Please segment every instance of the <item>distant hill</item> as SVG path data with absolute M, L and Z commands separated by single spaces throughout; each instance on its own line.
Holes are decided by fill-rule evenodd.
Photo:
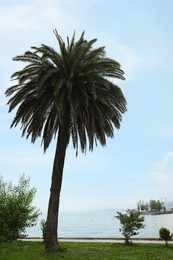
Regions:
M 164 202 L 164 204 L 167 210 L 168 210 L 172 208 L 173 208 L 173 201 L 168 201 Z

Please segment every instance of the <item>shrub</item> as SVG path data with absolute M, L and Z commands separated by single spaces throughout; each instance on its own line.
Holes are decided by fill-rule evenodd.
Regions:
M 172 235 L 168 229 L 163 227 L 159 229 L 159 234 L 161 239 L 165 241 L 165 245 L 168 246 L 168 240 L 169 242 L 172 238 Z
M 122 234 L 125 238 L 125 244 L 129 245 L 129 240 L 131 236 L 137 235 L 139 234 L 138 230 L 143 228 L 146 226 L 142 223 L 144 222 L 144 218 L 145 217 L 141 216 L 141 213 L 137 211 L 131 210 L 128 209 L 125 214 L 118 212 L 116 213 L 119 215 L 115 216 L 120 222 L 121 228 L 119 229 Z
M 46 234 L 46 221 L 45 220 L 41 220 L 40 224 L 42 233 L 42 236 L 45 244 Z
M 21 238 L 25 237 L 26 233 L 26 228 L 36 225 L 36 221 L 39 215 L 40 215 L 40 211 L 34 206 L 32 206 L 32 202 L 35 196 L 36 192 L 36 188 L 30 188 L 30 179 L 25 177 L 24 173 L 20 178 L 17 185 L 13 185 L 11 181 L 8 185 L 8 183 L 4 182 L 3 178 L 4 177 L 0 176 L 0 242 L 4 242 L 11 241 Z

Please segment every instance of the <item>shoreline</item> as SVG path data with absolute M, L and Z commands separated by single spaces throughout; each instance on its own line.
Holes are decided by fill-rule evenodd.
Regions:
M 124 238 L 93 238 L 95 237 L 89 238 L 82 237 L 80 238 L 65 238 L 59 237 L 58 240 L 60 242 L 96 242 L 115 243 L 119 243 L 124 242 Z M 136 243 L 159 243 L 163 244 L 166 243 L 162 240 L 158 238 L 131 238 L 130 241 Z M 25 241 L 43 241 L 43 238 L 39 237 L 26 237 L 28 238 L 20 239 L 18 240 Z M 169 241 L 169 244 L 173 244 L 173 241 Z
M 173 213 L 172 209 L 171 211 L 164 211 L 166 212 L 158 211 L 142 211 L 140 212 L 142 216 L 143 215 L 162 215 L 173 214 Z

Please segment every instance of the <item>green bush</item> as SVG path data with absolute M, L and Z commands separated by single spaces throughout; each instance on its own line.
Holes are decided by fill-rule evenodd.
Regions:
M 165 245 L 168 246 L 168 240 L 169 242 L 172 238 L 172 235 L 169 230 L 169 229 L 163 227 L 159 229 L 159 234 L 161 239 L 165 241 Z
M 34 206 L 32 206 L 32 202 L 35 196 L 36 192 L 36 188 L 30 188 L 30 179 L 25 177 L 24 173 L 20 178 L 17 185 L 13 185 L 11 181 L 8 185 L 8 183 L 4 182 L 3 178 L 4 177 L 0 176 L 0 242 L 4 242 L 11 241 L 21 238 L 25 237 L 26 228 L 36 225 L 36 221 L 39 215 L 40 215 L 40 211 Z
M 45 220 L 41 220 L 40 224 L 42 233 L 42 237 L 44 241 L 45 244 L 46 234 L 46 221 Z
M 128 209 L 125 214 L 121 213 L 122 212 L 117 212 L 117 214 L 119 215 L 115 216 L 120 222 L 121 228 L 119 229 L 122 234 L 125 238 L 125 244 L 129 244 L 129 240 L 131 236 L 137 235 L 139 234 L 138 230 L 143 228 L 146 226 L 142 223 L 144 222 L 144 218 L 145 217 L 141 216 L 141 213 L 137 211 L 131 210 Z

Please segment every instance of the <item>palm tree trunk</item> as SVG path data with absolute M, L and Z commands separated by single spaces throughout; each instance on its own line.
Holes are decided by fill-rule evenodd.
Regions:
M 52 178 L 49 201 L 47 217 L 46 226 L 46 232 L 45 249 L 48 251 L 55 251 L 59 249 L 58 240 L 58 216 L 59 210 L 60 194 L 62 181 L 64 164 L 67 145 L 68 143 L 68 134 L 67 132 L 62 134 L 61 127 L 59 130 L 57 144 L 54 161 L 53 167 Z

